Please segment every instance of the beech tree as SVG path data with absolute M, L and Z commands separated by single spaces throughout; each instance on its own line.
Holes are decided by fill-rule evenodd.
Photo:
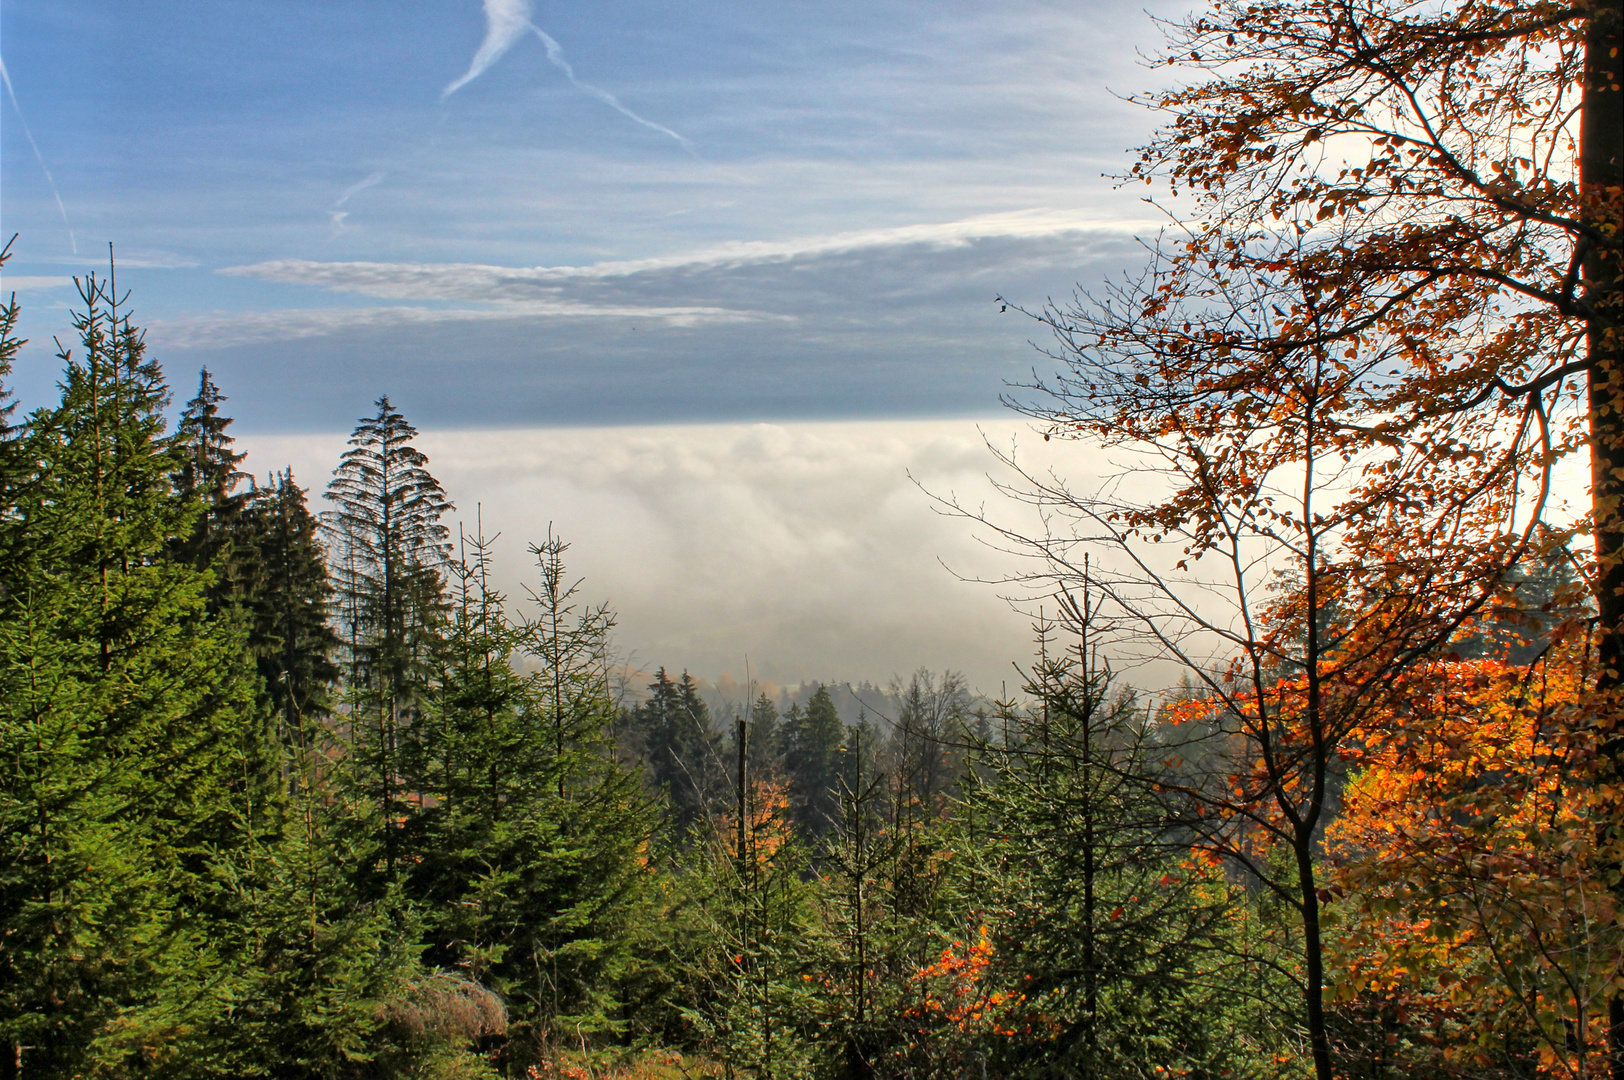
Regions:
M 1530 664 L 1497 658 L 1436 661 L 1408 672 L 1404 715 L 1378 716 L 1349 750 L 1355 768 L 1344 810 L 1327 834 L 1335 860 L 1334 888 L 1348 897 L 1342 932 L 1335 948 L 1336 994 L 1343 1003 L 1349 1064 L 1463 1069 L 1486 1075 L 1518 1075 L 1520 1063 L 1538 1058 L 1550 1074 L 1588 1078 L 1604 1071 L 1609 1006 L 1624 938 L 1610 881 L 1611 850 L 1595 824 L 1608 805 L 1592 795 L 1607 765 L 1588 736 L 1587 698 L 1594 654 L 1580 633 L 1569 633 Z
M 1345 354 L 1388 354 L 1355 384 L 1371 398 L 1366 425 L 1397 445 L 1492 454 L 1521 447 L 1526 467 L 1583 449 L 1590 457 L 1591 583 L 1599 654 L 1591 690 L 1597 743 L 1616 771 L 1624 759 L 1619 699 L 1624 673 L 1624 269 L 1619 230 L 1624 218 L 1624 11 L 1618 3 L 1452 2 L 1425 6 L 1382 0 L 1353 3 L 1295 0 L 1266 4 L 1221 0 L 1209 10 L 1170 26 L 1162 60 L 1202 72 L 1177 89 L 1145 98 L 1170 121 L 1141 152 L 1132 176 L 1177 193 L 1182 232 L 1139 295 L 1147 319 L 1177 307 L 1193 347 L 1227 347 L 1243 358 L 1229 385 L 1271 378 L 1269 359 L 1313 346 Z M 1266 326 L 1230 327 L 1192 313 L 1181 274 L 1195 268 L 1232 283 L 1261 272 L 1289 275 L 1303 295 Z M 1613 1074 L 1624 1075 L 1624 997 L 1611 1006 Z M 1611 842 L 1624 841 L 1624 801 L 1616 801 Z
M 1046 438 L 1087 438 L 1124 450 L 1123 473 L 1098 490 L 1076 490 L 1056 476 L 1019 471 L 1008 492 L 1040 508 L 1051 530 L 1035 537 L 1007 528 L 1002 534 L 1039 563 L 1028 580 L 1045 592 L 1086 582 L 1110 627 L 1137 648 L 1180 665 L 1197 686 L 1196 701 L 1168 716 L 1185 722 L 1187 781 L 1169 789 L 1185 800 L 1181 820 L 1200 850 L 1241 869 L 1297 914 L 1302 936 L 1302 1025 L 1320 1080 L 1334 1073 L 1325 1002 L 1322 830 L 1336 810 L 1339 758 L 1349 738 L 1379 710 L 1394 710 L 1404 670 L 1454 646 L 1508 589 L 1512 570 L 1558 540 L 1543 520 L 1555 439 L 1544 404 L 1409 416 L 1400 432 L 1388 427 L 1390 375 L 1412 350 L 1408 338 L 1367 332 L 1360 342 L 1286 341 L 1271 336 L 1284 319 L 1311 318 L 1323 299 L 1290 268 L 1256 268 L 1243 278 L 1224 263 L 1160 263 L 1106 295 L 1043 315 L 1057 335 L 1057 372 L 1034 379 L 1022 408 L 1042 421 Z
M 1037 313 L 1056 335 L 1058 371 L 1037 375 L 1018 405 L 1043 419 L 1046 437 L 1098 437 L 1168 463 L 1167 497 L 1082 497 L 1102 541 L 1123 550 L 1132 571 L 1112 570 L 1114 599 L 1141 618 L 1152 592 L 1170 602 L 1154 615 L 1158 646 L 1186 660 L 1223 704 L 1206 722 L 1239 725 L 1249 760 L 1263 762 L 1272 800 L 1297 838 L 1295 899 L 1308 935 L 1306 1020 L 1320 1077 L 1332 1074 L 1313 944 L 1319 890 L 1310 822 L 1325 822 L 1336 787 L 1328 763 L 1407 668 L 1453 646 L 1520 562 L 1535 557 L 1551 466 L 1567 453 L 1590 450 L 1599 658 L 1593 688 L 1594 735 L 1607 757 L 1620 757 L 1615 701 L 1624 664 L 1624 503 L 1624 374 L 1616 324 L 1624 278 L 1616 233 L 1624 201 L 1624 115 L 1618 71 L 1623 21 L 1615 4 L 1324 2 L 1219 3 L 1168 27 L 1162 61 L 1197 70 L 1178 88 L 1143 99 L 1169 118 L 1135 163 L 1129 178 L 1166 184 L 1176 225 L 1152 246 L 1148 269 L 1098 294 Z M 1219 627 L 1194 602 L 1209 583 L 1189 575 L 1182 598 L 1161 586 L 1220 549 L 1237 624 Z M 1615 1075 L 1624 1075 L 1624 1000 L 1610 1004 Z M 1025 490 L 1056 505 L 1079 505 L 1063 484 L 1036 482 Z M 1165 563 L 1136 544 L 1172 540 L 1178 545 Z M 1217 656 L 1193 642 L 1209 631 L 1230 642 Z M 1226 796 L 1219 817 L 1259 818 Z M 1270 575 L 1289 569 L 1292 584 L 1271 594 Z M 1249 683 L 1248 702 L 1234 700 L 1231 688 Z

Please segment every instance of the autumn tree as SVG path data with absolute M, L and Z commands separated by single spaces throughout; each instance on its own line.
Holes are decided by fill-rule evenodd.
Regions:
M 1321 1080 L 1334 1072 L 1324 1004 L 1323 876 L 1318 836 L 1335 811 L 1340 750 L 1373 711 L 1390 707 L 1397 677 L 1411 665 L 1451 648 L 1506 587 L 1511 571 L 1554 539 L 1542 519 L 1555 454 L 1548 399 L 1495 398 L 1481 409 L 1411 415 L 1394 430 L 1390 372 L 1404 368 L 1415 346 L 1409 336 L 1366 331 L 1360 341 L 1280 338 L 1282 324 L 1343 314 L 1292 270 L 1308 257 L 1307 241 L 1293 241 L 1291 261 L 1237 273 L 1227 261 L 1175 261 L 1044 317 L 1056 333 L 1055 372 L 1035 378 L 1018 406 L 1041 421 L 1046 438 L 1086 438 L 1121 450 L 1124 472 L 1096 491 L 1076 491 L 1058 476 L 1022 470 L 1006 490 L 1040 509 L 1051 530 L 1035 537 L 1004 528 L 1013 549 L 1037 561 L 1028 582 L 1048 590 L 1087 584 L 1128 651 L 1175 661 L 1199 687 L 1197 704 L 1169 716 L 1186 721 L 1185 824 L 1201 848 L 1272 890 L 1296 914 L 1302 931 L 1302 1024 Z
M 1133 167 L 1132 178 L 1168 185 L 1178 224 L 1154 249 L 1150 269 L 1110 294 L 1044 315 L 1072 356 L 1133 341 L 1167 361 L 1141 377 L 1184 386 L 1206 400 L 1265 401 L 1308 353 L 1346 367 L 1337 392 L 1359 402 L 1342 431 L 1368 437 L 1358 451 L 1369 476 L 1411 456 L 1501 462 L 1538 484 L 1554 459 L 1587 446 L 1592 466 L 1593 589 L 1601 654 L 1595 669 L 1595 736 L 1609 760 L 1624 752 L 1613 718 L 1624 657 L 1624 504 L 1624 367 L 1616 324 L 1624 278 L 1616 235 L 1624 199 L 1624 113 L 1618 68 L 1624 22 L 1617 5 L 1331 3 L 1297 0 L 1262 5 L 1222 0 L 1209 10 L 1167 26 L 1166 64 L 1195 68 L 1197 77 L 1144 100 L 1169 118 Z M 1204 482 L 1214 503 L 1256 498 L 1258 471 L 1217 469 Z M 1078 374 L 1060 395 L 1074 404 L 1093 396 L 1097 371 Z M 1488 546 L 1518 532 L 1494 524 L 1492 512 L 1471 511 Z M 1479 489 L 1466 482 L 1446 485 L 1445 500 L 1466 508 Z M 1381 541 L 1389 554 L 1415 550 L 1393 521 Z M 1050 434 L 1073 433 L 1071 408 L 1059 407 Z M 1611 1028 L 1624 1034 L 1623 999 L 1612 1006 Z M 1487 484 L 1481 494 L 1492 504 L 1505 485 Z M 1145 403 L 1171 404 L 1153 384 Z
M 1622 945 L 1617 908 L 1608 880 L 1610 853 L 1595 822 L 1609 807 L 1595 792 L 1602 760 L 1588 735 L 1585 708 L 1594 656 L 1581 634 L 1568 633 L 1531 663 L 1515 665 L 1502 658 L 1440 660 L 1406 673 L 1403 715 L 1376 716 L 1348 747 L 1355 768 L 1344 812 L 1327 833 L 1335 859 L 1334 888 L 1346 894 L 1347 910 L 1331 964 L 1352 1060 L 1366 1066 L 1473 1070 L 1480 1075 L 1526 1075 L 1537 1061 L 1546 1075 L 1605 1076 L 1611 995 Z
M 1257 270 L 1289 273 L 1311 303 L 1287 306 L 1261 334 L 1194 319 L 1194 336 L 1261 358 L 1314 344 L 1363 354 L 1378 340 L 1398 343 L 1392 359 L 1363 381 L 1376 402 L 1370 423 L 1394 441 L 1426 446 L 1420 432 L 1453 418 L 1449 437 L 1493 454 L 1482 433 L 1511 442 L 1526 438 L 1535 457 L 1589 451 L 1591 580 L 1599 655 L 1593 688 L 1594 737 L 1616 771 L 1624 754 L 1617 718 L 1624 659 L 1624 346 L 1618 327 L 1624 284 L 1618 229 L 1624 218 L 1624 105 L 1620 62 L 1624 17 L 1618 4 L 1458 3 L 1433 4 L 1286 2 L 1262 6 L 1228 0 L 1170 27 L 1164 59 L 1205 73 L 1147 101 L 1171 120 L 1143 151 L 1133 175 L 1190 199 L 1179 214 L 1187 233 L 1165 249 L 1154 287 L 1143 291 L 1147 311 L 1184 297 L 1179 272 L 1203 266 L 1242 281 Z M 1612 1005 L 1612 1073 L 1624 1076 L 1624 1001 Z M 1623 806 L 1606 826 L 1617 843 Z M 1500 424 L 1471 428 L 1484 414 L 1504 418 Z

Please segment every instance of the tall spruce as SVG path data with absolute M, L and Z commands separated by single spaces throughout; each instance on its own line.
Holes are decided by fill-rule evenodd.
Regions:
M 176 540 L 189 534 L 202 506 L 171 482 L 180 461 L 164 418 L 168 388 L 109 284 L 92 276 L 79 283 L 83 308 L 73 316 L 80 350 L 64 350 L 60 403 L 31 413 L 24 438 L 28 474 L 8 491 L 5 578 L 9 587 L 0 605 L 0 1036 L 4 1068 L 33 1076 L 111 1074 L 202 1027 L 222 1005 L 216 931 L 210 920 L 223 906 L 214 869 L 247 842 L 258 793 L 247 779 L 261 729 L 238 625 L 208 613 L 206 574 L 171 559 Z
M 216 606 L 240 602 L 247 587 L 244 577 L 252 576 L 252 546 L 243 535 L 245 512 L 253 495 L 252 488 L 238 490 L 251 477 L 238 467 L 247 455 L 234 449 L 234 439 L 226 432 L 234 420 L 222 414 L 220 405 L 226 400 L 206 367 L 200 370 L 198 393 L 183 408 L 176 431 L 176 450 L 181 460 L 173 481 L 180 496 L 198 501 L 202 507 L 190 531 L 176 545 L 176 557 L 190 565 L 215 572 L 216 582 L 212 594 Z
M 331 548 L 347 698 L 350 745 L 347 763 L 355 779 L 375 800 L 386 872 L 394 873 L 398 824 L 403 814 L 401 776 L 403 752 L 433 675 L 434 652 L 444 605 L 443 571 L 449 554 L 448 531 L 439 518 L 452 507 L 438 481 L 427 471 L 428 458 L 411 442 L 418 432 L 384 396 L 377 400 L 377 414 L 359 421 L 326 492 L 335 508 L 322 516 Z

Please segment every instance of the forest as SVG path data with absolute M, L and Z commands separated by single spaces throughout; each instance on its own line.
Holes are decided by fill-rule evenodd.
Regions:
M 1614 320 L 1624 308 L 1624 8 L 1606 2 L 1220 0 L 1163 28 L 1176 88 L 1142 98 L 1163 123 L 1123 177 L 1168 212 L 1141 271 L 1043 307 L 1000 302 L 1046 343 L 1030 378 L 1004 397 L 1046 439 L 1080 440 L 1120 464 L 1111 481 L 1086 487 L 993 449 L 1005 509 L 936 496 L 938 508 L 1020 561 L 1004 585 L 1041 600 L 1021 686 L 994 700 L 950 672 L 917 671 L 882 691 L 818 684 L 719 707 L 688 672 L 632 669 L 614 651 L 615 616 L 570 569 L 566 537 L 527 537 L 533 571 L 514 596 L 492 582 L 496 539 L 465 529 L 402 412 L 378 397 L 328 477 L 246 476 L 221 387 L 205 369 L 194 392 L 173 386 L 111 277 L 83 276 L 55 400 L 22 414 L 9 387 L 21 345 L 16 298 L 0 312 L 0 1077 L 629 1078 L 1624 1077 L 1624 338 Z M 1559 509 L 1583 473 L 1581 506 Z

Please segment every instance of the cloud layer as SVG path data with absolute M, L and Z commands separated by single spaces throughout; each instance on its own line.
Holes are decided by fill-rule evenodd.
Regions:
M 551 267 L 277 260 L 228 268 L 227 276 L 272 282 L 327 298 L 323 307 L 157 321 L 151 335 L 173 364 L 208 364 L 258 408 L 321 426 L 383 390 L 418 404 L 425 422 L 436 425 L 568 423 L 986 412 L 1009 381 L 1019 380 L 1038 356 L 1026 342 L 1035 326 L 994 303 L 995 295 L 1040 305 L 1054 283 L 1099 278 L 1130 261 L 1136 246 L 1124 227 L 1049 214 L 1030 214 L 767 243 L 733 243 L 684 255 Z
M 742 680 L 747 654 L 754 674 L 782 683 L 814 678 L 883 680 L 923 665 L 964 669 L 982 689 L 995 692 L 1029 648 L 1027 619 L 1006 606 L 995 590 L 954 576 L 995 571 L 999 564 L 961 522 L 939 516 L 909 474 L 937 491 L 954 490 L 973 499 L 991 492 L 983 474 L 992 464 L 976 422 L 918 422 L 719 425 L 425 433 L 419 441 L 470 529 L 479 515 L 488 534 L 499 533 L 497 572 L 501 586 L 516 597 L 531 574 L 524 546 L 554 528 L 573 544 L 570 565 L 586 576 L 586 595 L 609 600 L 620 613 L 619 645 L 641 663 L 687 668 L 710 679 L 729 671 Z M 342 447 L 343 436 L 250 436 L 248 467 L 262 473 L 291 463 L 302 483 L 320 490 Z M 1019 427 L 996 417 L 987 432 L 1005 440 Z M 1056 446 L 1050 456 L 1077 452 Z

